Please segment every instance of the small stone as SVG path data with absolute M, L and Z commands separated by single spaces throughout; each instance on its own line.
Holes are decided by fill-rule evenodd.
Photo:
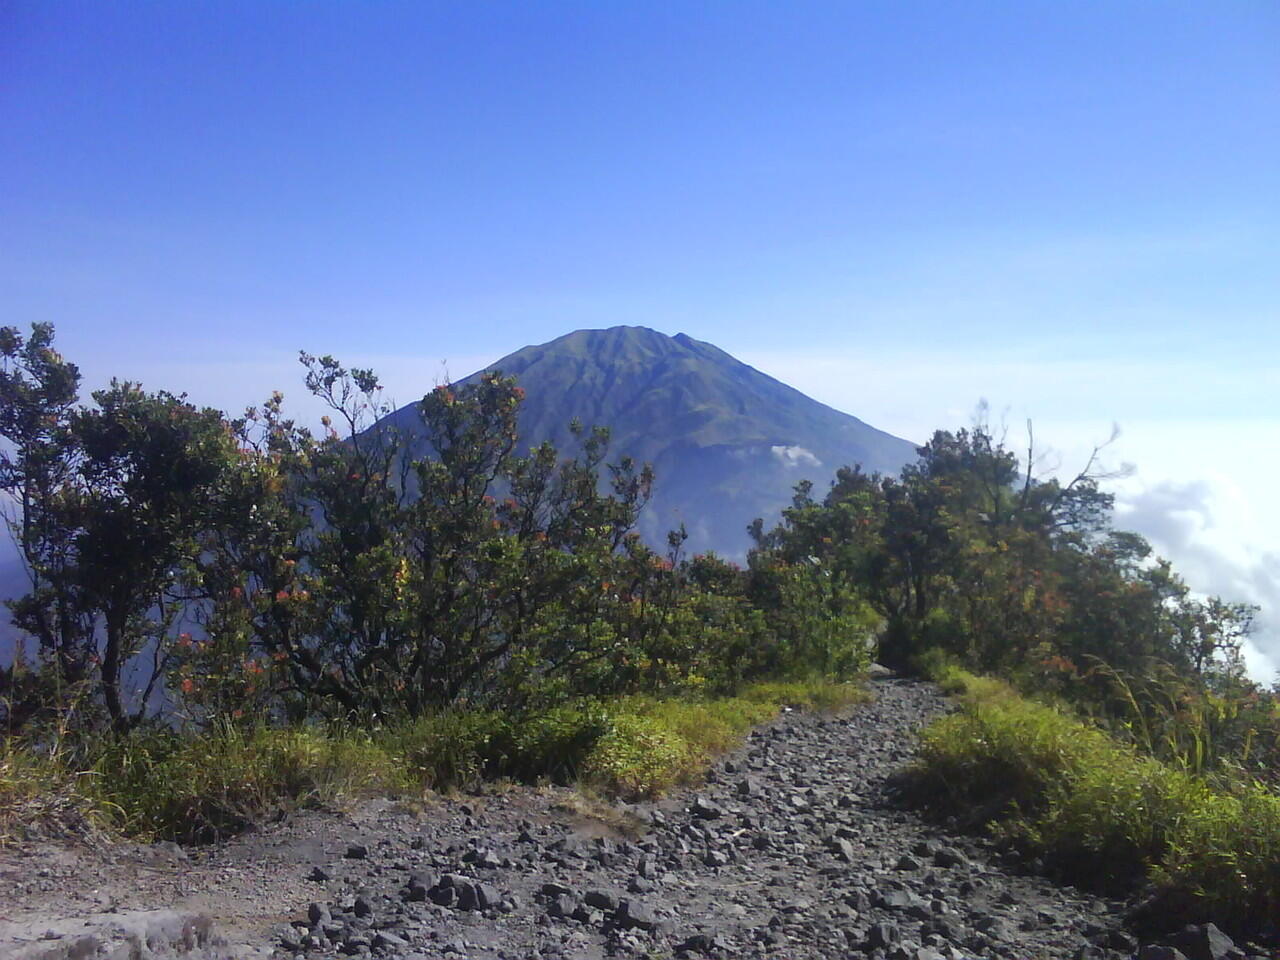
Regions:
M 1006 922 L 998 917 L 988 915 L 975 922 L 974 927 L 981 933 L 994 940 L 1008 940 L 1010 936 Z
M 901 938 L 900 931 L 897 925 L 892 923 L 883 922 L 874 924 L 868 929 L 865 943 L 868 949 L 889 948 L 898 943 Z
M 1117 929 L 1109 932 L 1107 936 L 1105 945 L 1111 949 L 1120 951 L 1127 954 L 1132 954 L 1138 949 L 1138 942 L 1134 937 L 1122 930 Z
M 354 956 L 367 951 L 370 946 L 370 939 L 361 935 L 351 935 L 344 940 L 342 948 L 342 952 L 348 955 Z
M 331 876 L 327 871 L 316 865 L 307 877 L 308 881 L 317 882 L 326 882 L 330 880 Z
M 700 796 L 695 798 L 694 802 L 690 808 L 690 811 L 696 818 L 704 820 L 712 820 L 721 818 L 724 813 L 723 809 Z
M 457 897 L 457 891 L 451 886 L 438 885 L 428 890 L 428 898 L 434 903 L 440 906 L 447 907 L 452 906 Z
M 656 930 L 662 923 L 653 910 L 646 905 L 635 901 L 625 900 L 620 903 L 615 915 L 615 922 L 625 929 L 638 929 L 648 931 Z
M 608 912 L 615 912 L 618 906 L 618 898 L 608 891 L 596 889 L 588 891 L 584 896 L 584 901 L 588 906 Z
M 839 859 L 847 863 L 853 863 L 855 858 L 855 849 L 853 845 L 849 840 L 841 838 L 836 838 L 831 842 L 830 847 L 831 852 Z
M 879 906 L 886 909 L 897 910 L 905 910 L 922 902 L 908 890 L 900 889 L 890 889 L 881 894 L 878 899 Z
M 572 916 L 578 905 L 575 898 L 567 894 L 553 896 L 548 904 L 547 915 L 556 918 L 566 918 Z
M 1189 925 L 1177 934 L 1169 938 L 1170 945 L 1180 950 L 1190 960 L 1235 960 L 1243 955 L 1243 951 L 1236 947 L 1235 943 L 1212 922 L 1201 925 Z
M 347 859 L 367 859 L 369 851 L 367 846 L 362 844 L 352 844 L 348 846 L 344 856 Z

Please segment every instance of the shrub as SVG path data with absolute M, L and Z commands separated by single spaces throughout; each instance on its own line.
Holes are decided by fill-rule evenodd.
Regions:
M 943 676 L 963 692 L 959 711 L 936 722 L 923 734 L 920 760 L 907 782 L 918 801 L 937 806 L 944 796 L 977 807 L 999 836 L 1029 855 L 1040 856 L 1067 880 L 1110 889 L 1128 888 L 1147 876 L 1188 903 L 1190 914 L 1252 931 L 1262 930 L 1280 910 L 1280 798 L 1260 784 L 1247 782 L 1224 786 L 1159 761 L 1054 708 L 1023 699 L 1001 682 L 953 671 Z

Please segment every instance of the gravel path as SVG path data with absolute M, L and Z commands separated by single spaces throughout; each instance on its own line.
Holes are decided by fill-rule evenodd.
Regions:
M 307 958 L 372 952 L 393 957 L 588 958 L 649 955 L 808 958 L 860 955 L 928 960 L 965 957 L 1074 957 L 1092 941 L 1131 951 L 1135 945 L 1118 931 L 1118 906 L 1033 878 L 1003 873 L 986 846 L 969 838 L 951 838 L 888 803 L 887 778 L 910 760 L 918 729 L 946 707 L 930 685 L 889 680 L 876 683 L 876 701 L 837 718 L 791 713 L 751 735 L 741 750 L 717 763 L 704 786 L 631 811 L 640 827 L 632 832 L 536 814 L 517 793 L 442 810 L 411 830 L 387 821 L 354 834 L 343 858 L 320 865 L 330 889 L 278 935 L 282 953 Z

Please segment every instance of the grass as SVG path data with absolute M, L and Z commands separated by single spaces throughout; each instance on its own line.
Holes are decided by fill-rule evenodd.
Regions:
M 0 742 L 0 845 L 15 840 L 50 835 L 79 835 L 92 829 L 95 803 L 85 791 L 79 788 L 78 777 L 62 757 L 20 748 L 9 742 Z
M 346 730 L 246 728 L 224 725 L 197 736 L 143 733 L 110 745 L 97 756 L 86 789 L 103 823 L 117 831 L 130 836 L 204 841 L 236 832 L 282 808 L 335 804 L 340 798 L 374 792 L 396 793 L 410 786 L 402 762 L 368 735 Z
M 588 793 L 627 798 L 654 797 L 675 785 L 698 780 L 713 757 L 735 747 L 749 729 L 768 720 L 785 706 L 830 711 L 866 698 L 861 684 L 773 683 L 749 687 L 733 698 L 691 700 L 632 697 L 609 701 L 585 701 L 516 719 L 494 712 L 462 711 L 443 713 L 374 731 L 337 727 L 274 728 L 221 725 L 199 734 L 151 730 L 82 751 L 78 763 L 65 755 L 46 757 L 8 743 L 0 754 L 0 843 L 41 822 L 53 830 L 70 819 L 137 838 L 205 841 L 232 834 L 285 808 L 340 805 L 353 798 L 377 794 L 410 798 L 427 791 L 471 787 L 493 778 L 582 784 Z
M 943 687 L 959 695 L 960 709 L 924 731 L 920 760 L 908 779 L 916 799 L 939 810 L 953 803 L 978 811 L 998 835 L 1028 855 L 1037 856 L 1066 880 L 1105 889 L 1129 889 L 1149 879 L 1166 894 L 1178 894 L 1195 916 L 1247 931 L 1262 933 L 1280 912 L 1280 797 L 1253 781 L 1213 782 L 1155 759 L 1060 710 L 1024 698 L 999 681 L 974 676 L 946 664 L 933 671 Z

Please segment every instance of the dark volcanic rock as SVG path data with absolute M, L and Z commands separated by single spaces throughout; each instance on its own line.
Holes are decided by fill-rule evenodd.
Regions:
M 1201 925 L 1189 925 L 1177 934 L 1168 938 L 1168 943 L 1182 952 L 1190 960 L 1242 960 L 1245 956 L 1244 952 L 1236 947 L 1232 939 L 1225 934 L 1212 922 Z

